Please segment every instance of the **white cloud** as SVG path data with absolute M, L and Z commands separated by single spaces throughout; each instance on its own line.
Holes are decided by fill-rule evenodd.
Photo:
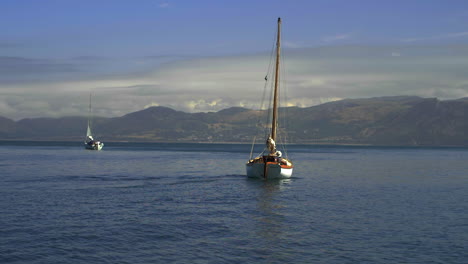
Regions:
M 41 72 L 45 78 L 38 82 L 9 79 L 0 73 L 0 115 L 16 119 L 28 117 L 75 115 L 86 115 L 89 91 L 94 91 L 93 110 L 96 116 L 119 116 L 148 107 L 159 105 L 190 112 L 216 111 L 232 106 L 241 106 L 249 108 L 259 108 L 265 82 L 264 78 L 269 59 L 266 55 L 245 55 L 241 56 L 195 58 L 183 58 L 157 65 L 151 68 L 122 70 L 111 74 L 90 68 L 73 65 L 72 69 L 79 68 L 74 73 L 72 78 L 55 78 L 54 73 Z M 290 50 L 284 53 L 285 58 L 282 79 L 282 87 L 288 91 L 283 97 L 288 99 L 288 105 L 306 107 L 343 98 L 355 98 L 396 95 L 412 95 L 450 99 L 468 97 L 468 83 L 465 78 L 468 74 L 468 46 L 451 47 L 438 45 L 431 47 L 406 46 L 388 47 L 326 47 Z M 37 74 L 25 72 L 23 76 L 28 79 L 29 74 Z M 92 78 L 84 69 L 93 72 Z M 7 67 L 7 61 L 0 66 Z M 390 59 L 390 55 L 399 59 Z
M 158 103 L 152 102 L 148 104 L 143 107 L 145 109 L 150 108 L 148 107 L 153 107 L 160 106 L 160 104 Z
M 459 38 L 468 37 L 468 32 L 456 32 L 454 33 L 450 33 L 446 34 L 438 35 L 423 37 L 417 37 L 407 38 L 400 40 L 403 42 L 410 43 L 414 42 L 431 41 L 445 40 L 446 39 Z
M 321 39 L 324 42 L 334 42 L 344 40 L 351 38 L 351 34 L 349 33 L 345 33 L 347 34 L 339 34 L 331 36 L 326 36 Z
M 171 5 L 167 2 L 162 2 L 164 3 L 160 3 L 159 6 L 161 8 L 167 8 Z
M 456 33 L 452 33 L 447 35 L 447 37 L 456 37 L 454 38 L 461 37 L 466 37 L 468 36 L 468 32 L 460 32 Z
M 299 42 L 288 41 L 284 41 L 283 44 L 284 47 L 289 48 L 299 48 L 304 47 L 304 44 Z
M 230 105 L 224 103 L 222 99 L 218 98 L 216 99 L 206 100 L 202 99 L 194 100 L 189 100 L 189 101 L 185 103 L 186 109 L 190 111 L 191 112 L 206 111 L 215 110 L 219 110 L 223 108 L 229 107 Z

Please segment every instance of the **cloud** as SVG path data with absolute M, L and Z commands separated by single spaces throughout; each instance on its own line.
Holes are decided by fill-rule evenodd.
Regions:
M 16 75 L 31 74 L 54 73 L 72 72 L 77 71 L 73 64 L 67 63 L 63 63 L 56 61 L 48 59 L 37 59 L 17 57 L 0 56 L 0 78 L 7 76 Z
M 167 8 L 171 5 L 167 2 L 162 2 L 164 3 L 160 3 L 159 6 L 161 8 Z
M 152 102 L 148 104 L 143 107 L 145 109 L 149 108 L 150 107 L 160 106 L 158 103 Z
M 468 36 L 468 32 L 459 32 L 457 33 L 452 33 L 447 35 L 448 38 L 466 37 Z
M 297 42 L 288 41 L 284 41 L 283 44 L 284 47 L 287 48 L 299 48 L 304 47 L 304 44 Z
M 349 33 L 345 33 L 347 34 L 339 34 L 331 36 L 326 36 L 321 39 L 324 42 L 333 42 L 345 40 L 351 38 L 351 34 Z
M 223 108 L 229 107 L 230 105 L 224 103 L 222 98 L 217 98 L 216 99 L 206 100 L 205 99 L 191 100 L 186 103 L 186 107 L 190 112 L 199 111 L 206 111 L 211 109 L 214 110 L 218 110 L 220 107 Z
M 400 40 L 403 42 L 410 43 L 414 42 L 431 41 L 437 41 L 456 38 L 461 38 L 468 37 L 468 32 L 457 32 L 455 33 L 450 33 L 441 35 L 437 35 L 425 37 L 417 37 L 407 38 Z
M 143 58 L 118 59 L 114 58 L 77 58 L 60 61 L 9 57 L 0 59 L 0 115 L 15 119 L 30 117 L 57 117 L 67 115 L 86 115 L 89 91 L 93 91 L 93 110 L 95 115 L 112 117 L 119 116 L 151 106 L 165 106 L 184 111 L 194 112 L 217 111 L 234 105 L 257 109 L 261 106 L 262 97 L 269 99 L 269 93 L 264 94 L 265 76 L 269 61 L 268 54 L 250 54 L 248 55 L 209 57 L 174 57 L 173 59 Z M 415 95 L 425 97 L 437 97 L 441 99 L 454 99 L 468 96 L 468 46 L 412 46 L 345 46 L 287 49 L 283 53 L 285 59 L 282 64 L 281 98 L 287 99 L 287 106 L 306 107 L 343 98 L 358 98 L 399 95 Z M 274 80 L 270 72 L 268 80 Z M 37 65 L 49 65 L 42 68 Z

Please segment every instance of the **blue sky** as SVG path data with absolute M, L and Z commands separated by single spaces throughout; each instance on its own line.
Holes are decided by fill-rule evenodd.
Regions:
M 0 4 L 0 115 L 14 119 L 43 116 L 83 115 L 86 111 L 87 97 L 91 90 L 95 96 L 95 114 L 106 116 L 118 116 L 153 105 L 162 105 L 185 111 L 215 111 L 232 106 L 259 107 L 255 99 L 261 96 L 263 79 L 273 41 L 276 19 L 280 15 L 283 20 L 283 42 L 289 104 L 304 107 L 338 99 L 398 95 L 412 95 L 453 99 L 468 96 L 468 16 L 468 2 L 464 1 L 201 1 L 105 1 L 64 1 L 2 0 Z

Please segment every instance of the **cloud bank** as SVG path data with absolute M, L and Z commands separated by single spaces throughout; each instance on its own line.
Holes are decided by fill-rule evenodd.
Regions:
M 193 112 L 217 111 L 232 106 L 240 106 L 259 109 L 264 85 L 264 79 L 269 63 L 269 54 L 247 54 L 245 55 L 209 57 L 165 57 L 121 58 L 83 57 L 60 60 L 12 57 L 0 57 L 0 116 L 16 119 L 31 117 L 56 117 L 68 115 L 86 115 L 89 92 L 93 92 L 93 110 L 96 115 L 111 117 L 121 115 L 155 105 L 167 106 L 179 110 Z M 357 98 L 381 96 L 410 95 L 448 99 L 468 97 L 468 46 L 343 46 L 287 49 L 283 51 L 282 85 L 287 91 L 288 106 L 305 107 L 344 98 Z

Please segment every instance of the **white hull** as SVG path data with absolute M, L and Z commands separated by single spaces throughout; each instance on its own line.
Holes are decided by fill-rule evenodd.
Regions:
M 267 166 L 266 170 L 265 170 L 264 163 L 247 163 L 246 165 L 246 169 L 247 177 L 253 178 L 270 179 L 286 179 L 291 177 L 292 175 L 293 169 L 292 167 L 288 168 L 281 167 L 281 165 L 277 164 L 267 164 Z M 266 172 L 266 176 L 265 178 L 265 173 Z
M 100 142 L 102 143 L 90 145 L 86 143 L 85 144 L 85 148 L 91 150 L 101 150 L 103 148 L 104 144 L 105 143 Z

